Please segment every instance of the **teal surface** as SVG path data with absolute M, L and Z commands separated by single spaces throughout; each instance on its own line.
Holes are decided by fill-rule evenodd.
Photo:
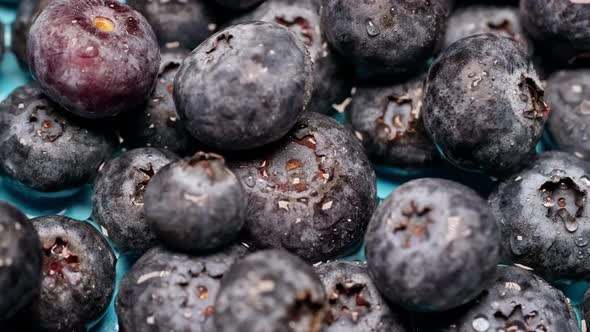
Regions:
M 20 184 L 0 175 L 0 200 L 8 201 L 20 208 L 30 217 L 55 214 L 65 215 L 77 220 L 90 223 L 102 232 L 99 226 L 91 221 L 91 195 L 92 189 L 90 185 L 84 187 L 74 192 L 67 193 L 63 195 L 48 195 L 34 192 Z M 483 195 L 487 195 L 494 185 L 494 179 L 481 174 L 468 173 L 460 171 L 442 162 L 436 170 L 426 170 L 409 172 L 387 167 L 375 166 L 378 176 L 377 186 L 379 199 L 383 199 L 400 184 L 416 177 L 433 176 L 451 179 L 468 185 L 477 190 Z M 0 100 L 6 98 L 10 92 L 31 79 L 28 73 L 19 67 L 13 54 L 7 52 L 0 64 Z M 113 302 L 103 317 L 89 327 L 91 332 L 111 332 L 118 331 L 118 327 Z M 579 303 L 587 286 L 586 282 L 564 282 L 557 285 L 568 295 L 574 304 Z M 6 25 L 4 33 L 6 42 L 10 44 L 9 24 L 14 20 L 14 9 L 0 6 L 0 20 Z M 135 258 L 122 256 L 117 253 L 117 287 L 120 280 L 130 268 Z M 358 251 L 358 252 L 343 259 L 364 260 L 364 245 Z M 545 145 L 539 144 L 538 152 L 545 150 Z M 545 143 L 552 147 L 551 142 L 546 138 Z M 342 120 L 342 116 L 336 116 L 338 120 Z

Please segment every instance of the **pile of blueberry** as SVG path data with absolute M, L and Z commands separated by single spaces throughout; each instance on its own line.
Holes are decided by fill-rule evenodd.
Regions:
M 320 332 L 573 332 L 586 330 L 585 319 L 579 321 L 573 304 L 556 285 L 590 279 L 590 85 L 590 0 L 473 1 L 469 0 L 143 0 L 21 0 L 12 31 L 12 49 L 22 67 L 28 67 L 35 81 L 14 90 L 0 105 L 0 173 L 19 186 L 39 195 L 65 198 L 86 184 L 93 183 L 92 224 L 55 214 L 30 219 L 12 205 L 0 201 L 0 331 L 86 331 L 89 324 L 101 318 L 115 295 L 119 331 Z M 378 203 L 375 169 L 381 177 L 393 177 L 403 184 Z M 116 288 L 116 251 L 138 260 Z M 582 318 L 590 319 L 590 291 L 581 306 Z M 342 260 L 360 249 L 367 261 Z

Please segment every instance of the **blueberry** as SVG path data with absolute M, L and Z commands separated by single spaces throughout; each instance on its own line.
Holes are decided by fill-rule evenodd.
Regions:
M 40 296 L 34 299 L 29 317 L 39 325 L 39 329 L 45 331 L 85 331 L 85 325 L 99 318 L 104 312 L 110 303 L 115 287 L 115 268 L 116 258 L 109 244 L 95 228 L 87 223 L 60 216 L 46 216 L 31 220 L 40 237 L 43 251 L 43 275 Z
M 174 161 L 175 156 L 170 152 L 153 148 L 141 148 L 128 151 L 106 163 L 98 175 L 93 196 L 93 216 L 95 221 L 106 229 L 110 238 L 120 251 L 124 252 L 133 251 L 144 251 L 154 245 L 157 239 L 149 228 L 144 213 L 144 193 L 152 177 L 168 164 Z
M 477 193 L 465 186 L 448 180 L 425 178 L 408 182 L 397 188 L 378 208 L 371 220 L 365 239 L 368 268 L 374 281 L 384 296 L 394 303 L 412 310 L 423 311 L 440 311 L 455 308 L 472 300 L 480 294 L 491 281 L 500 257 L 500 232 L 493 215 L 486 203 Z
M 407 168 L 431 166 L 437 160 L 438 154 L 434 145 L 426 134 L 420 114 L 423 102 L 423 76 L 419 76 L 407 81 L 385 86 L 365 86 L 357 89 L 346 112 L 347 117 L 357 138 L 361 140 L 372 161 L 383 164 Z
M 575 332 L 579 331 L 574 312 L 569 301 L 562 292 L 553 287 L 541 278 L 531 272 L 518 267 L 510 266 L 500 266 L 494 278 L 494 282 L 476 301 L 455 311 L 441 314 L 437 317 L 426 316 L 417 318 L 419 332 L 450 332 L 521 331 L 548 331 Z
M 161 55 L 162 59 L 156 85 L 145 107 L 141 107 L 136 111 L 125 114 L 123 123 L 120 129 L 121 135 L 126 145 L 132 147 L 153 147 L 168 150 L 183 155 L 197 150 L 196 143 L 184 126 L 177 113 L 172 95 L 174 78 L 180 65 L 189 52 L 181 48 L 165 49 Z
M 320 332 L 326 312 L 326 304 L 325 291 L 321 282 L 311 267 L 299 258 L 284 251 L 269 250 L 254 253 L 235 263 L 223 277 L 215 303 L 215 323 L 219 331 L 230 332 L 244 331 L 244 326 L 249 331 L 271 331 Z
M 531 268 L 537 273 L 549 280 L 557 280 L 566 278 L 579 279 L 590 277 L 590 261 L 586 247 L 590 240 L 590 217 L 587 207 L 587 194 L 590 187 L 590 163 L 563 152 L 549 152 L 544 154 L 530 167 L 505 180 L 489 198 L 492 209 L 501 226 L 504 261 L 522 264 Z
M 145 209 L 145 215 L 151 229 L 162 242 L 173 248 L 189 251 L 205 250 L 217 248 L 229 242 L 237 236 L 244 223 L 246 208 L 246 195 L 240 181 L 225 165 L 223 158 L 218 155 L 200 152 L 192 157 L 174 162 L 161 169 L 151 180 L 144 195 Z
M 590 142 L 588 142 L 588 137 L 587 128 L 590 124 L 588 117 L 590 113 L 590 70 L 579 69 L 574 71 L 560 71 L 553 74 L 547 82 L 546 96 L 547 102 L 550 106 L 552 111 L 549 118 L 548 124 L 548 128 L 554 139 L 561 149 L 574 154 L 579 157 L 590 161 Z
M 490 33 L 506 37 L 513 38 L 521 44 L 530 55 L 533 48 L 532 41 L 529 40 L 521 25 L 518 8 L 510 6 L 501 6 L 494 1 L 494 3 L 480 4 L 473 5 L 460 8 L 453 12 L 448 22 L 445 38 L 444 45 L 446 47 L 463 38 L 479 34 Z
M 440 55 L 431 67 L 426 81 L 423 119 L 426 130 L 443 155 L 456 166 L 467 169 L 497 173 L 513 172 L 534 157 L 536 144 L 541 135 L 544 123 L 550 109 L 544 101 L 544 91 L 535 70 L 526 54 L 518 43 L 512 39 L 491 34 L 483 34 L 465 38 L 453 44 Z
M 309 102 L 313 86 L 312 63 L 307 50 L 302 42 L 287 29 L 277 24 L 262 22 L 254 22 L 230 27 L 212 36 L 189 55 L 180 67 L 174 83 L 174 98 L 177 109 L 187 128 L 195 138 L 205 144 L 219 149 L 236 150 L 258 147 L 277 140 L 289 131 L 306 108 Z
M 145 102 L 154 84 L 158 71 L 160 56 L 157 40 L 149 24 L 143 16 L 129 7 L 114 0 L 63 0 L 53 2 L 42 11 L 32 25 L 27 43 L 28 56 L 31 73 L 46 94 L 69 111 L 83 117 L 94 118 L 109 117 L 135 108 Z
M 314 64 L 314 88 L 310 104 L 309 110 L 327 114 L 333 111 L 333 105 L 341 103 L 349 94 L 351 79 L 346 65 L 341 57 L 329 47 L 323 35 L 320 24 L 320 10 L 319 2 L 312 0 L 277 0 L 267 1 L 252 11 L 234 20 L 238 22 L 263 21 L 277 23 L 287 27 L 300 38 L 308 49 Z
M 366 265 L 358 262 L 337 261 L 321 264 L 315 269 L 326 289 L 328 300 L 328 310 L 325 321 L 327 326 L 321 331 L 328 332 L 350 332 L 383 331 L 403 332 L 411 330 L 406 328 L 400 318 L 389 306 L 382 297 L 369 276 Z
M 588 21 L 590 21 L 590 6 L 582 1 L 568 0 L 541 1 L 537 0 L 520 0 L 520 14 L 523 26 L 530 35 L 539 45 L 538 49 L 546 55 L 550 61 L 556 64 L 571 64 L 579 60 L 587 59 L 590 51 L 590 29 L 588 29 Z
M 358 140 L 345 128 L 334 120 L 322 114 L 310 112 L 302 116 L 292 131 L 278 143 L 259 150 L 249 152 L 245 158 L 233 162 L 230 167 L 242 181 L 248 195 L 248 205 L 244 230 L 248 243 L 257 248 L 280 248 L 288 250 L 309 261 L 325 260 L 350 251 L 360 242 L 376 203 L 375 174 Z
M 29 303 L 39 293 L 42 267 L 42 251 L 38 235 L 32 224 L 22 212 L 5 202 L 0 201 L 0 294 L 0 325 Z
M 227 8 L 235 10 L 241 10 L 250 8 L 266 0 L 215 0 L 216 3 Z
M 103 128 L 101 123 L 91 123 L 71 115 L 44 95 L 42 91 L 36 83 L 31 83 L 15 89 L 8 98 L 0 104 L 0 168 L 11 177 L 38 191 L 53 192 L 76 188 L 92 181 L 98 172 L 100 165 L 110 157 L 116 147 L 113 135 Z
M 166 1 L 158 0 L 127 0 L 128 4 L 143 14 L 152 26 L 155 32 L 161 46 L 170 45 L 175 45 L 191 50 L 196 47 L 209 36 L 214 29 L 216 22 L 216 15 L 208 0 L 170 0 Z
M 11 27 L 11 49 L 16 56 L 17 59 L 21 65 L 28 66 L 27 51 L 27 42 L 29 31 L 35 19 L 42 10 L 50 3 L 55 0 L 19 0 L 16 14 L 16 18 Z M 4 34 L 0 33 L 0 38 L 2 38 Z
M 215 331 L 213 320 L 214 310 L 214 301 L 220 286 L 221 277 L 225 274 L 234 261 L 246 254 L 247 250 L 241 245 L 236 244 L 212 254 L 199 256 L 192 256 L 170 251 L 161 247 L 154 247 L 142 256 L 134 265 L 129 273 L 122 279 L 117 297 L 116 308 L 121 332 L 164 332 L 175 331 L 196 332 Z
M 339 53 L 356 66 L 357 74 L 361 79 L 374 78 L 390 78 L 416 71 L 420 68 L 425 66 L 428 58 L 432 56 L 439 40 L 443 36 L 450 7 L 449 0 L 426 0 L 412 1 L 390 0 L 357 1 L 341 0 L 327 0 L 322 3 L 321 18 L 322 29 L 328 42 Z

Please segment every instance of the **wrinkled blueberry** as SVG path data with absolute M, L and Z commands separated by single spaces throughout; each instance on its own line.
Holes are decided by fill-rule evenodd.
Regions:
M 327 114 L 333 111 L 333 105 L 341 103 L 348 95 L 350 90 L 350 80 L 347 67 L 343 62 L 341 57 L 330 48 L 323 35 L 320 25 L 319 3 L 312 0 L 277 0 L 265 2 L 254 10 L 238 18 L 236 22 L 264 21 L 277 23 L 287 27 L 300 38 L 307 47 L 314 64 L 313 68 L 314 78 L 314 88 L 310 104 L 309 110 Z
M 151 180 L 144 195 L 145 207 L 145 215 L 149 225 L 160 241 L 173 248 L 190 251 L 205 250 L 217 248 L 229 242 L 237 236 L 244 223 L 246 208 L 246 195 L 239 179 L 225 166 L 225 162 L 221 156 L 200 152 L 192 157 L 171 163 L 160 170 Z
M 587 247 L 590 240 L 590 217 L 587 207 L 587 194 L 590 187 L 590 163 L 563 152 L 546 152 L 533 165 L 505 180 L 489 198 L 492 209 L 501 226 L 504 261 L 517 263 L 530 267 L 537 273 L 549 280 L 556 280 L 565 278 L 580 279 L 590 277 L 590 255 Z
M 445 50 L 434 63 L 430 69 L 426 83 L 423 113 L 423 119 L 426 130 L 443 155 L 456 166 L 466 169 L 500 173 L 516 170 L 534 157 L 536 144 L 541 135 L 550 107 L 544 102 L 544 91 L 534 68 L 519 44 L 512 39 L 491 34 L 483 34 L 465 38 L 455 43 Z
M 20 0 L 18 6 L 15 20 L 11 26 L 11 49 L 16 56 L 20 64 L 23 65 L 28 66 L 27 52 L 27 42 L 29 31 L 35 19 L 42 10 L 50 3 L 55 0 Z M 0 38 L 2 38 L 4 34 L 0 33 Z
M 76 188 L 92 181 L 96 175 L 101 164 L 109 159 L 115 148 L 116 143 L 112 134 L 99 123 L 93 123 L 73 116 L 51 101 L 42 91 L 36 83 L 31 83 L 15 89 L 8 98 L 0 104 L 0 169 L 13 178 L 39 191 L 53 192 Z
M 561 71 L 553 74 L 547 81 L 546 96 L 547 102 L 550 106 L 552 111 L 549 118 L 548 125 L 549 130 L 559 147 L 561 149 L 574 154 L 578 157 L 590 160 L 590 143 L 589 139 L 590 119 L 590 70 L 585 70 L 579 69 L 575 71 Z
M 500 6 L 495 2 L 492 4 L 467 6 L 460 8 L 453 12 L 449 19 L 445 37 L 444 46 L 447 47 L 453 43 L 463 38 L 479 34 L 490 33 L 500 36 L 512 38 L 519 42 L 530 54 L 533 47 L 532 43 L 524 32 L 520 22 L 518 8 L 507 6 Z
M 177 113 L 172 94 L 174 78 L 184 58 L 188 55 L 188 51 L 178 48 L 163 50 L 162 59 L 156 85 L 145 107 L 140 107 L 137 111 L 126 113 L 120 131 L 125 144 L 131 147 L 153 147 L 168 150 L 182 155 L 196 150 L 196 143 L 184 126 Z
M 174 83 L 174 98 L 177 109 L 187 128 L 196 139 L 212 147 L 228 150 L 237 150 L 258 147 L 277 140 L 286 134 L 293 126 L 308 105 L 313 87 L 312 64 L 308 51 L 302 42 L 286 28 L 279 25 L 265 22 L 254 22 L 230 27 L 212 36 L 189 55 L 180 67 Z
M 494 283 L 476 300 L 472 303 L 456 310 L 438 315 L 419 317 L 414 321 L 418 322 L 418 332 L 474 332 L 499 331 L 511 332 L 546 331 L 575 332 L 579 331 L 575 314 L 568 300 L 561 291 L 553 287 L 541 278 L 531 272 L 515 266 L 500 266 L 494 278 Z
M 244 160 L 236 161 L 230 167 L 241 180 L 248 195 L 248 205 L 244 230 L 247 242 L 257 248 L 280 248 L 288 250 L 309 261 L 317 261 L 329 259 L 350 250 L 360 242 L 376 203 L 375 174 L 358 140 L 345 128 L 334 120 L 318 113 L 310 112 L 304 115 L 288 135 L 276 144 L 248 153 Z
M 174 161 L 175 156 L 170 152 L 153 148 L 141 148 L 128 151 L 118 157 L 107 162 L 99 173 L 96 182 L 93 197 L 93 219 L 107 230 L 107 234 L 119 250 L 123 252 L 134 251 L 144 251 L 154 245 L 156 240 L 145 219 L 144 208 L 144 194 L 149 183 L 153 176 L 168 164 Z
M 247 9 L 261 3 L 262 2 L 266 0 L 215 0 L 216 3 L 227 8 L 236 10 L 240 10 Z
M 362 142 L 371 160 L 378 163 L 407 168 L 431 166 L 438 156 L 435 146 L 425 132 L 421 115 L 421 110 L 423 103 L 423 76 L 419 76 L 408 81 L 386 86 L 365 86 L 357 89 L 346 112 L 347 117 L 357 138 Z
M 374 281 L 384 296 L 394 303 L 413 310 L 422 311 L 439 311 L 451 309 L 467 303 L 477 297 L 491 281 L 500 257 L 500 232 L 493 215 L 483 198 L 470 188 L 448 180 L 425 178 L 408 182 L 397 188 L 377 209 L 371 220 L 365 239 L 368 268 Z
M 213 9 L 209 3 L 211 0 L 127 0 L 128 4 L 144 15 L 153 28 L 156 35 L 161 46 L 171 45 L 175 45 L 192 50 L 207 38 L 215 30 L 216 18 Z
M 24 214 L 6 202 L 0 201 L 0 295 L 0 325 L 25 306 L 38 294 L 40 285 L 42 265 L 42 251 L 38 235 L 32 224 Z
M 325 291 L 320 280 L 311 267 L 299 258 L 286 252 L 277 250 L 270 250 L 254 253 L 235 263 L 223 277 L 215 303 L 215 312 L 214 321 L 219 331 L 230 332 L 244 331 L 245 326 L 250 331 L 274 331 L 317 332 L 321 330 L 326 312 L 326 300 Z
M 347 0 L 330 0 L 322 2 L 321 19 L 322 29 L 329 44 L 339 53 L 356 66 L 357 76 L 362 79 L 378 77 L 384 77 L 389 78 L 415 71 L 425 66 L 428 58 L 432 56 L 439 40 L 443 38 L 450 6 L 448 0 L 424 0 L 412 1 L 390 0 L 353 1 Z
M 244 246 L 237 244 L 212 254 L 199 256 L 192 256 L 170 251 L 161 247 L 154 247 L 142 256 L 134 265 L 130 272 L 122 279 L 119 292 L 117 296 L 116 309 L 121 332 L 165 332 L 174 331 L 197 332 L 208 332 L 215 331 L 213 319 L 215 312 L 213 305 L 219 289 L 221 278 L 235 261 L 246 254 L 247 250 Z
M 131 110 L 145 102 L 154 84 L 158 71 L 160 56 L 156 38 L 149 24 L 144 17 L 126 5 L 113 0 L 65 0 L 53 2 L 41 12 L 31 27 L 27 44 L 28 57 L 31 73 L 48 96 L 71 112 L 83 117 L 100 118 L 112 116 L 122 112 Z
M 60 216 L 46 216 L 31 220 L 40 237 L 43 251 L 43 275 L 40 296 L 34 299 L 30 309 L 30 319 L 35 321 L 40 330 L 69 332 L 74 331 L 86 331 L 85 325 L 99 318 L 104 312 L 110 303 L 115 287 L 115 268 L 116 258 L 109 244 L 95 228 L 87 223 Z
M 520 0 L 520 15 L 523 27 L 539 45 L 537 49 L 548 57 L 550 61 L 559 64 L 571 64 L 585 59 L 587 61 L 590 56 L 590 30 L 587 25 L 590 20 L 590 5 L 586 2 L 579 0 L 553 0 L 549 1 L 531 0 Z
M 325 320 L 325 326 L 322 332 L 352 332 L 381 331 L 402 332 L 409 331 L 401 321 L 399 316 L 392 311 L 380 294 L 369 276 L 366 265 L 357 262 L 338 261 L 321 264 L 315 270 L 323 283 L 327 293 L 328 303 L 328 310 Z

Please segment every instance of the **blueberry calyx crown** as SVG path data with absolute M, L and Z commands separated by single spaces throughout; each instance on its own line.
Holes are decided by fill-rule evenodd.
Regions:
M 546 118 L 550 112 L 550 108 L 548 104 L 544 101 L 544 90 L 541 89 L 532 78 L 522 75 L 521 81 L 518 85 L 522 92 L 520 96 L 521 100 L 528 103 L 530 97 L 532 105 L 532 109 L 524 109 L 524 117 L 531 119 L 539 119 Z
M 347 282 L 337 284 L 328 295 L 329 309 L 326 318 L 326 322 L 330 325 L 343 318 L 348 319 L 355 323 L 364 315 L 371 310 L 371 303 L 366 298 L 365 292 L 367 289 L 365 284 L 360 283 L 356 283 L 352 281 L 345 281 Z
M 44 262 L 44 275 L 55 276 L 59 277 L 63 279 L 65 277 L 64 272 L 66 270 L 73 272 L 79 272 L 80 258 L 71 251 L 68 245 L 68 242 L 57 236 L 53 243 L 43 244 Z
M 430 236 L 429 225 L 433 224 L 434 222 L 431 217 L 432 208 L 426 207 L 419 208 L 413 199 L 402 211 L 403 219 L 394 226 L 393 233 L 403 239 L 402 248 L 409 248 L 413 245 L 428 240 Z
M 560 177 L 554 174 L 550 180 L 546 182 L 539 188 L 543 201 L 543 206 L 547 208 L 547 217 L 556 222 L 562 222 L 568 232 L 575 232 L 578 227 L 577 219 L 582 217 L 587 198 L 587 192 L 583 190 L 575 183 L 571 177 Z

